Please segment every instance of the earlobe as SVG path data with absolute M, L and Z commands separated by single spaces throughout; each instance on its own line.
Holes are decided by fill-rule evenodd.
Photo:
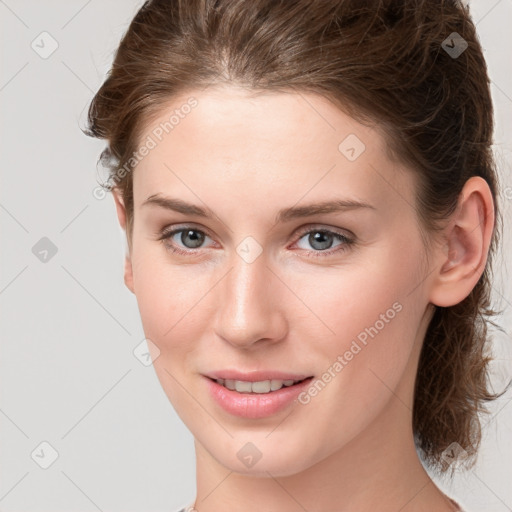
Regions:
M 112 191 L 115 203 L 118 219 L 121 227 L 125 232 L 126 237 L 126 212 L 123 199 L 120 192 L 115 188 Z M 129 247 L 125 256 L 124 269 L 124 282 L 126 286 L 131 292 L 135 294 L 133 280 L 133 270 L 130 251 Z
M 133 281 L 133 271 L 131 259 L 130 255 L 127 254 L 125 258 L 124 273 L 124 282 L 127 288 L 134 294 L 135 294 Z
M 486 181 L 479 177 L 472 177 L 466 183 L 460 195 L 458 207 L 445 231 L 445 246 L 438 250 L 436 258 L 437 264 L 433 277 L 429 300 L 432 304 L 443 307 L 448 307 L 460 303 L 470 294 L 484 271 L 494 225 L 494 205 L 492 194 Z

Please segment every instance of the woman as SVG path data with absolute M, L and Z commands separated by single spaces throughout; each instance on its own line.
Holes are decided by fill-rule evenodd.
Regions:
M 199 512 L 266 511 L 438 511 L 461 510 L 427 475 L 421 461 L 442 473 L 473 462 L 481 438 L 478 414 L 493 396 L 488 390 L 486 316 L 491 317 L 489 267 L 498 242 L 497 180 L 491 152 L 493 116 L 485 61 L 468 11 L 456 1 L 388 1 L 157 0 L 144 3 L 122 39 L 110 73 L 90 105 L 88 134 L 109 142 L 100 159 L 111 170 L 108 184 L 128 243 L 124 280 L 136 297 L 156 373 L 170 401 L 196 440 L 197 496 L 190 508 Z

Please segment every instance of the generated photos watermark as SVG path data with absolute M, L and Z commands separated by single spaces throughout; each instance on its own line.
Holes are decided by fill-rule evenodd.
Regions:
M 352 340 L 349 348 L 342 354 L 337 356 L 336 360 L 328 367 L 321 377 L 316 379 L 310 383 L 308 389 L 300 393 L 297 400 L 301 404 L 306 405 L 310 403 L 311 399 L 319 394 L 327 385 L 331 381 L 367 346 L 370 339 L 374 339 L 396 316 L 403 308 L 402 304 L 397 301 L 391 307 L 387 309 L 385 313 L 381 313 L 378 320 L 376 320 L 372 326 L 366 328 L 358 334 L 356 338 Z
M 197 107 L 198 103 L 197 98 L 191 97 L 178 108 L 174 109 L 168 119 L 154 127 L 152 131 L 133 153 L 131 157 L 127 159 L 123 166 L 117 169 L 115 173 L 111 174 L 106 182 L 101 185 L 94 188 L 92 193 L 96 199 L 101 200 L 105 197 L 107 192 L 119 184 L 135 167 L 138 164 L 163 140 L 164 136 L 168 134 L 177 126 L 181 123 L 183 119 L 192 112 L 192 109 Z

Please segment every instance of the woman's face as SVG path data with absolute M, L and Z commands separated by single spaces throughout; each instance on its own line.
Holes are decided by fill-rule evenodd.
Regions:
M 134 217 L 131 259 L 125 278 L 137 299 L 145 334 L 149 341 L 158 378 L 174 407 L 204 451 L 230 470 L 242 473 L 290 475 L 308 467 L 376 432 L 384 436 L 401 428 L 410 428 L 412 393 L 419 351 L 429 318 L 428 273 L 415 210 L 414 174 L 390 160 L 382 137 L 376 130 L 363 126 L 317 95 L 290 93 L 253 94 L 234 87 L 217 87 L 176 97 L 147 127 L 140 141 L 143 157 L 134 172 Z M 230 391 L 210 378 L 224 375 L 228 380 L 265 381 L 278 388 L 283 381 L 311 377 L 307 382 L 267 393 Z M 194 206 L 197 211 L 181 212 L 171 209 L 171 200 Z M 337 208 L 326 207 L 308 211 L 308 207 L 326 202 L 339 204 Z M 240 391 L 252 389 L 251 384 L 235 383 Z M 268 391 L 268 384 L 261 383 L 253 391 Z

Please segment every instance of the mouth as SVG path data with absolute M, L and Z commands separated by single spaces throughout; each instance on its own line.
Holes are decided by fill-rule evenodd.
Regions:
M 280 378 L 270 378 L 262 380 L 241 380 L 229 378 L 223 378 L 218 375 L 203 376 L 209 396 L 226 412 L 232 415 L 248 419 L 262 419 L 281 412 L 290 407 L 297 401 L 299 396 L 307 389 L 314 377 L 305 377 L 301 375 L 292 375 L 295 379 L 281 377 L 292 377 L 288 374 L 275 375 L 275 373 L 271 376 Z M 255 375 L 247 378 L 261 379 L 269 374 Z M 229 377 L 233 377 L 232 371 Z

